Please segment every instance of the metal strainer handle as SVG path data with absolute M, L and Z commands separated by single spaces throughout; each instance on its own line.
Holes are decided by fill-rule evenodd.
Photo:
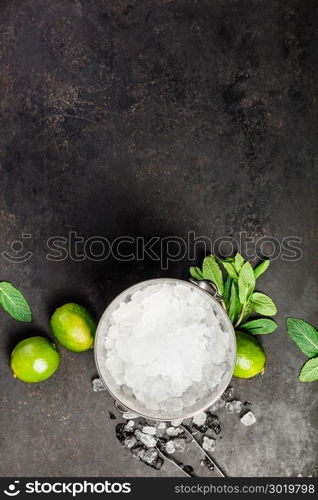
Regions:
M 191 283 L 207 292 L 208 293 L 215 299 L 219 302 L 222 307 L 226 310 L 226 308 L 225 303 L 223 298 L 219 293 L 217 287 L 212 281 L 208 280 L 198 280 L 192 277 L 188 279 Z
M 117 400 L 115 398 L 114 403 L 114 405 L 117 410 L 122 414 L 123 414 L 127 412 L 131 411 L 130 409 L 125 406 Z

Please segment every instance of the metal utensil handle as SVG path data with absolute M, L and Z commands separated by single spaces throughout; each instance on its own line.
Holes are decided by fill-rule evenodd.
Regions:
M 217 287 L 212 281 L 208 280 L 198 280 L 194 278 L 190 277 L 192 278 L 189 278 L 189 281 L 196 286 L 204 290 L 209 293 L 212 297 L 218 301 L 222 307 L 226 310 L 225 302 L 224 301 L 223 297 L 219 293 Z
M 187 472 L 182 464 L 175 459 L 163 452 L 160 447 L 156 446 L 156 448 L 160 456 L 165 460 L 166 460 L 172 464 L 179 469 L 182 473 L 188 477 L 194 477 L 194 475 Z
M 122 414 L 123 414 L 130 411 L 129 408 L 128 408 L 118 401 L 116 400 L 114 400 L 114 405 L 117 410 Z
M 192 434 L 185 425 L 181 424 L 181 426 L 184 430 L 191 438 L 192 440 L 200 450 L 202 452 L 203 452 L 206 457 L 213 467 L 213 471 L 214 470 L 218 473 L 220 477 L 226 477 L 222 470 L 220 469 L 211 457 L 198 442 L 194 437 Z

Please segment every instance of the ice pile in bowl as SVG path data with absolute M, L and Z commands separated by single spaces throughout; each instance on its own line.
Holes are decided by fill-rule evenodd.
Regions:
M 190 284 L 172 280 L 158 280 L 156 284 L 144 282 L 142 287 L 133 287 L 116 299 L 100 328 L 104 353 L 102 364 L 105 369 L 104 378 L 113 394 L 135 411 L 146 414 L 151 413 L 162 419 L 166 414 L 179 416 L 187 411 L 196 411 L 197 406 L 203 407 L 223 386 L 228 383 L 233 366 L 234 354 L 232 327 L 222 308 L 206 293 Z M 100 371 L 104 370 L 99 362 Z

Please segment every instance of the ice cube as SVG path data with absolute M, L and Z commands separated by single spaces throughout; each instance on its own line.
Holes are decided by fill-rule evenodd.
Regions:
M 173 443 L 176 451 L 183 452 L 186 448 L 188 444 L 187 440 L 184 438 L 176 437 L 178 438 L 173 439 Z
M 171 425 L 175 427 L 179 427 L 182 424 L 183 420 L 181 419 L 175 419 L 177 420 L 172 420 L 171 423 Z
M 163 437 L 165 435 L 166 427 L 166 423 L 164 422 L 159 422 L 156 427 L 156 435 L 159 437 Z
M 106 391 L 106 387 L 105 386 L 100 378 L 96 378 L 92 380 L 93 390 L 95 392 L 99 392 Z
M 135 431 L 135 435 L 137 439 L 141 442 L 148 448 L 152 448 L 156 446 L 156 439 L 152 436 L 148 434 L 145 434 L 138 429 Z
M 124 446 L 129 449 L 133 448 L 137 443 L 137 439 L 133 436 L 129 437 L 127 437 L 124 441 Z
M 132 431 L 132 430 L 134 427 L 134 420 L 129 420 L 125 426 L 124 429 L 127 431 Z
M 128 411 L 124 413 L 123 414 L 123 418 L 127 420 L 129 420 L 134 419 L 139 417 L 139 415 L 132 411 Z
M 242 423 L 246 426 L 250 426 L 254 424 L 255 424 L 256 420 L 255 414 L 250 410 L 248 412 L 243 415 L 240 419 Z
M 178 436 L 183 433 L 184 433 L 184 429 L 183 429 L 180 427 L 169 427 L 166 432 L 169 437 L 174 437 Z
M 171 454 L 175 452 L 175 447 L 174 442 L 173 440 L 169 440 L 166 444 L 165 446 L 165 450 L 167 454 Z
M 203 439 L 203 443 L 202 445 L 203 449 L 207 451 L 208 452 L 214 452 L 216 447 L 216 441 L 214 438 L 210 438 L 206 436 L 204 436 Z
M 151 435 L 156 435 L 156 428 L 152 426 L 143 426 L 145 427 L 141 427 L 143 428 L 141 429 L 143 433 Z
M 204 412 L 201 412 L 193 417 L 193 424 L 199 427 L 200 427 L 205 423 L 207 416 L 208 415 Z
M 228 413 L 232 413 L 230 414 L 236 413 L 240 413 L 242 408 L 242 402 L 238 400 L 231 400 L 233 401 L 226 402 L 225 407 Z
M 133 448 L 132 452 L 134 456 L 138 458 L 147 465 L 156 469 L 156 470 L 160 470 L 163 464 L 163 460 L 159 455 L 158 451 L 154 448 L 146 449 L 144 447 L 140 446 L 140 447 Z

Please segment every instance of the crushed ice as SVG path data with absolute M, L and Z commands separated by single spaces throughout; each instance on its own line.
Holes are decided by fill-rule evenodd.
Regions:
M 95 378 L 92 380 L 93 390 L 95 392 L 99 392 L 106 391 L 106 387 L 105 386 L 100 378 Z
M 174 283 L 162 283 L 153 285 L 148 285 L 143 289 L 133 293 L 128 301 L 122 301 L 113 312 L 109 323 L 105 327 L 106 366 L 120 390 L 129 395 L 131 399 L 137 399 L 141 406 L 153 411 L 181 413 L 184 408 L 190 407 L 206 397 L 219 385 L 228 368 L 231 333 L 220 322 L 219 310 L 212 305 L 210 299 L 190 286 Z
M 246 426 L 250 426 L 254 424 L 255 424 L 256 420 L 255 414 L 250 410 L 248 412 L 243 415 L 240 419 L 242 423 Z

